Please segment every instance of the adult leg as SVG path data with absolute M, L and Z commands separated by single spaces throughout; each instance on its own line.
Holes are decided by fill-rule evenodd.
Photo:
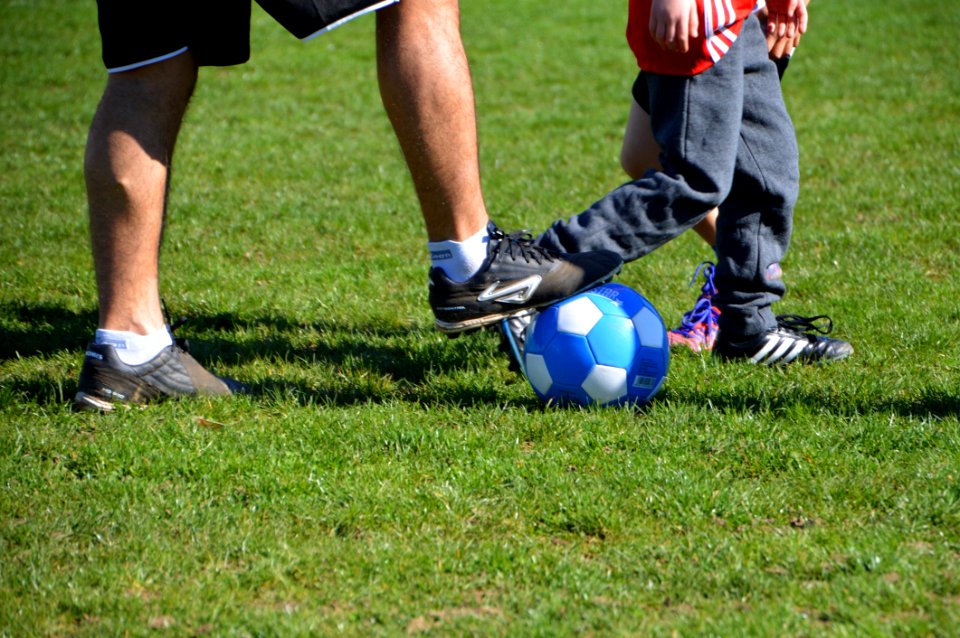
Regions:
M 399 4 L 381 9 L 377 15 L 378 78 L 383 102 L 397 136 L 419 198 L 434 267 L 430 271 L 430 302 L 439 329 L 450 334 L 493 324 L 508 316 L 545 306 L 610 278 L 621 267 L 621 259 L 612 253 L 562 256 L 543 250 L 517 234 L 508 235 L 490 225 L 481 190 L 474 98 L 470 73 L 459 30 L 458 0 L 402 0 Z
M 379 85 L 384 106 L 395 131 L 417 192 L 429 241 L 463 240 L 482 230 L 489 221 L 481 190 L 474 99 L 471 77 L 459 30 L 459 8 L 457 0 L 404 0 L 377 12 L 377 52 Z
M 180 125 L 197 78 L 197 68 L 191 55 L 186 53 L 165 61 L 110 76 L 90 129 L 85 158 L 85 175 L 89 207 L 90 229 L 100 308 L 99 327 L 145 335 L 164 328 L 158 288 L 158 260 L 172 156 Z
M 173 345 L 164 323 L 158 292 L 158 260 L 172 156 L 179 128 L 197 78 L 197 68 L 189 52 L 164 61 L 110 76 L 89 132 L 85 164 L 92 246 L 99 298 L 100 312 L 98 336 L 87 348 L 73 404 L 78 408 L 111 411 L 116 402 L 139 403 L 160 398 L 199 394 L 224 395 L 245 390 L 238 382 L 211 374 L 189 355 Z

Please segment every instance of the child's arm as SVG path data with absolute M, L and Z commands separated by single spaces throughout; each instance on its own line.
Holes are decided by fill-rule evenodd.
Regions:
M 652 0 L 649 30 L 654 40 L 665 50 L 681 52 L 688 52 L 690 39 L 696 36 L 699 26 L 699 18 L 695 0 Z

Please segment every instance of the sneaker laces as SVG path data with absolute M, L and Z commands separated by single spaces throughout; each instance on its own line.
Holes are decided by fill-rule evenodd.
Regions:
M 688 338 L 696 334 L 700 324 L 705 324 L 707 333 L 714 332 L 716 328 L 716 322 L 721 312 L 712 305 L 712 297 L 718 292 L 714 282 L 715 264 L 709 261 L 703 261 L 697 266 L 688 286 L 692 287 L 702 271 L 705 280 L 701 289 L 701 293 L 692 309 L 683 315 L 680 326 L 671 331 Z
M 186 316 L 179 317 L 176 321 L 172 321 L 168 310 L 164 300 L 161 298 L 161 307 L 169 333 L 176 347 L 185 353 L 189 353 L 189 342 L 187 338 L 183 337 L 178 337 L 174 334 L 176 330 L 186 324 L 189 320 Z
M 499 256 L 504 254 L 513 259 L 522 258 L 528 263 L 532 260 L 540 264 L 546 261 L 555 261 L 558 255 L 553 251 L 535 244 L 535 239 L 528 229 L 510 233 L 505 233 L 497 227 L 491 227 L 488 232 L 491 242 L 498 242 L 493 251 Z
M 831 334 L 833 327 L 833 323 L 831 318 L 826 315 L 821 315 L 810 317 L 804 317 L 792 314 L 776 315 L 778 328 L 793 332 L 799 334 L 814 332 L 824 335 Z
M 688 286 L 692 287 L 695 283 L 697 278 L 702 270 L 705 281 L 701 289 L 701 298 L 712 298 L 718 291 L 714 283 L 715 263 L 708 261 L 703 261 L 697 267 Z
M 708 332 L 711 328 L 711 324 L 714 328 L 720 313 L 717 309 L 713 307 L 709 298 L 705 296 L 701 296 L 692 309 L 683 315 L 680 326 L 679 326 L 671 332 L 678 333 L 686 337 L 690 337 L 697 333 L 701 324 L 706 324 Z

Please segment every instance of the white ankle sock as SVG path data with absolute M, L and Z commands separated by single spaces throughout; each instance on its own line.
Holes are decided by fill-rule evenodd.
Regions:
M 447 240 L 426 243 L 430 252 L 432 266 L 441 268 L 450 279 L 456 282 L 462 282 L 468 280 L 477 272 L 487 256 L 487 246 L 489 238 L 488 229 L 484 227 L 474 235 L 461 242 Z
M 113 346 L 120 360 L 127 365 L 139 365 L 151 360 L 165 348 L 173 343 L 169 332 L 166 327 L 147 335 L 141 335 L 132 332 L 97 329 L 95 337 L 95 343 Z

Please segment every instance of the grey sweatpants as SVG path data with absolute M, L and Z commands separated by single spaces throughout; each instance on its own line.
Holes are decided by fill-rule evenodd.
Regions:
M 538 240 L 539 244 L 565 253 L 604 249 L 617 251 L 627 262 L 642 257 L 699 222 L 712 208 L 719 206 L 715 282 L 719 291 L 713 302 L 721 309 L 720 328 L 732 341 L 754 336 L 777 325 L 771 305 L 785 294 L 778 263 L 788 248 L 799 181 L 798 152 L 793 126 L 783 102 L 776 65 L 769 60 L 764 35 L 756 17 L 750 17 L 729 52 L 709 70 L 691 77 L 647 73 L 653 133 L 662 150 L 663 172 L 650 171 L 640 179 L 621 186 L 583 212 L 567 220 L 558 220 Z

